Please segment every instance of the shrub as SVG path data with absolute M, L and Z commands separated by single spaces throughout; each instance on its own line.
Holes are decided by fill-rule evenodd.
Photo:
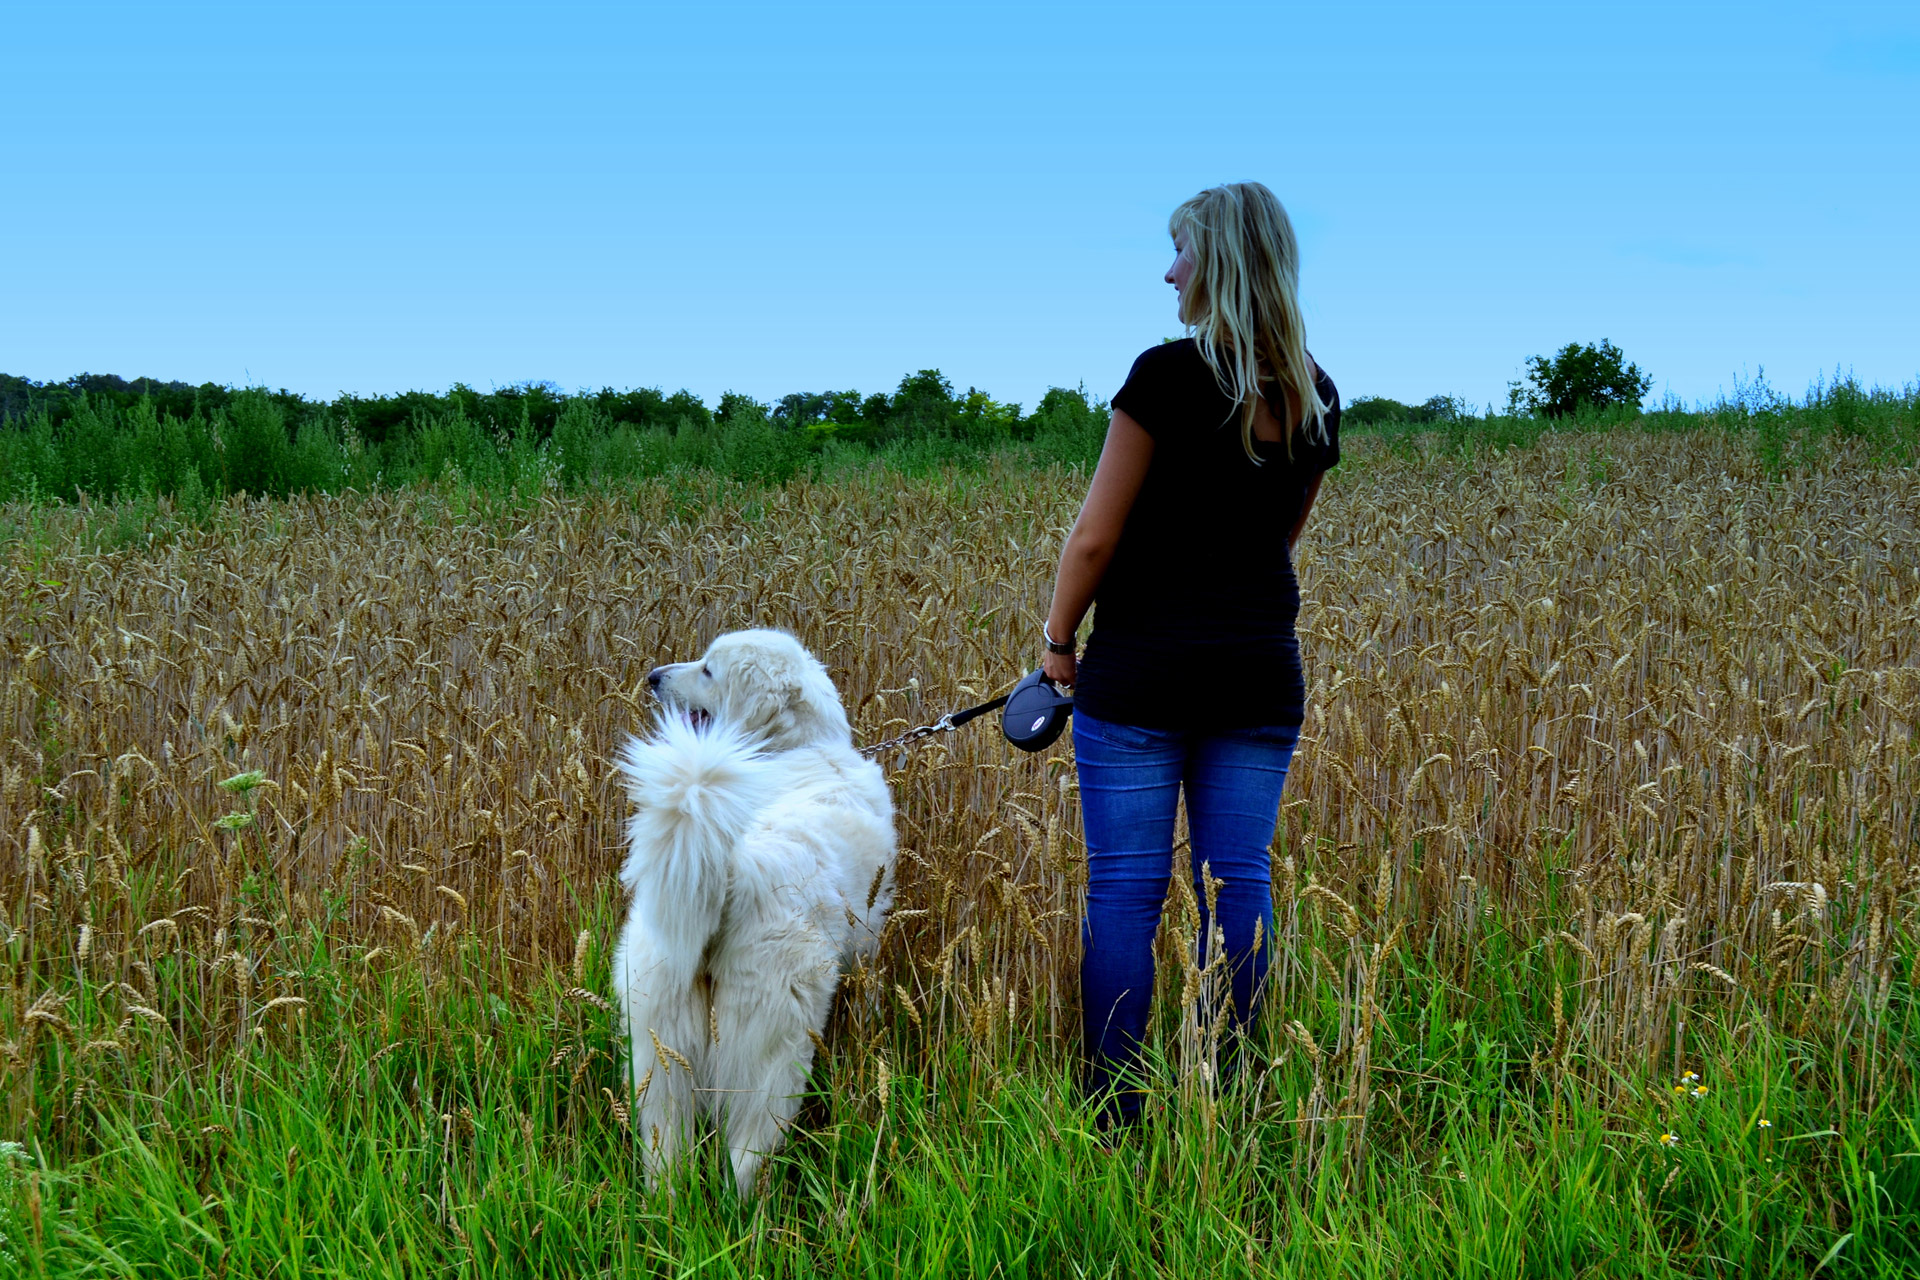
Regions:
M 806 462 L 810 443 L 805 432 L 783 427 L 774 420 L 769 407 L 745 395 L 729 392 L 724 394 L 711 432 L 711 449 L 705 464 L 737 480 L 779 485 L 796 474 Z
M 1343 406 L 1342 421 L 1345 426 L 1370 426 L 1388 422 L 1410 421 L 1413 410 L 1411 406 L 1393 399 L 1381 396 L 1362 396 Z
M 1409 405 L 1387 397 L 1362 395 L 1342 408 L 1342 423 L 1346 426 L 1373 426 L 1391 422 L 1418 424 L 1453 423 L 1475 416 L 1472 407 L 1463 398 L 1447 395 L 1436 395 L 1417 405 Z
M 1083 385 L 1074 390 L 1056 387 L 1048 389 L 1028 423 L 1032 441 L 1039 456 L 1071 465 L 1094 466 L 1104 444 L 1110 413 L 1106 402 L 1089 398 Z
M 293 450 L 282 408 L 262 393 L 250 389 L 237 394 L 224 410 L 215 410 L 214 421 L 224 454 L 226 487 L 229 492 L 245 492 L 257 495 L 284 496 L 289 490 L 290 456 Z

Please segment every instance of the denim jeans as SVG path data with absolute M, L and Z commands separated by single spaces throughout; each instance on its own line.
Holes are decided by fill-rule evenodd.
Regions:
M 1185 788 L 1195 893 L 1201 909 L 1201 940 L 1210 937 L 1202 863 L 1219 882 L 1217 904 L 1231 975 L 1232 1029 L 1242 1034 L 1252 1026 L 1266 975 L 1273 927 L 1270 854 L 1284 781 L 1300 733 L 1297 726 L 1276 726 L 1203 732 L 1153 729 L 1110 723 L 1077 712 L 1073 728 L 1089 872 L 1081 970 L 1084 1039 L 1089 1093 L 1109 1100 L 1109 1118 L 1137 1120 L 1141 1096 L 1132 1086 L 1150 1013 L 1154 973 L 1153 943 L 1170 882 L 1178 796 Z M 1253 947 L 1257 922 L 1262 945 Z

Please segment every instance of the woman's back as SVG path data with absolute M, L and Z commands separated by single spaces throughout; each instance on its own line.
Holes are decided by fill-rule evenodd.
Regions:
M 1324 443 L 1296 426 L 1290 442 L 1255 442 L 1258 463 L 1248 456 L 1238 424 L 1241 408 L 1225 394 L 1192 338 L 1160 345 L 1141 354 L 1113 404 L 1153 436 L 1153 459 L 1095 597 L 1094 630 L 1079 665 L 1075 703 L 1100 719 L 1152 727 L 1196 728 L 1299 723 L 1305 690 L 1293 628 L 1300 600 L 1287 546 L 1309 484 L 1339 459 L 1337 391 L 1325 372 L 1316 370 L 1316 390 L 1326 407 Z M 1232 696 L 1195 701 L 1179 675 L 1192 671 L 1234 672 Z

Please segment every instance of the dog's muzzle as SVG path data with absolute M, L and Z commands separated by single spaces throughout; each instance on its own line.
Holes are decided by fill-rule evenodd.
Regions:
M 650 694 L 666 709 L 679 712 L 697 727 L 703 727 L 712 721 L 712 714 L 704 710 L 683 705 L 662 692 L 662 686 L 668 667 L 660 666 L 651 670 L 645 678 Z

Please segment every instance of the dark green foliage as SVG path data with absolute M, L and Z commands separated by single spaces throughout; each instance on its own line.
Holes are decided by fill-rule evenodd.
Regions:
M 1341 419 L 1343 427 L 1380 425 L 1386 423 L 1430 424 L 1460 421 L 1474 416 L 1471 406 L 1461 398 L 1437 394 L 1415 407 L 1386 397 L 1362 396 L 1344 406 Z
M 306 421 L 291 429 L 282 408 L 262 392 L 249 390 L 237 394 L 226 408 L 213 412 L 212 433 L 222 443 L 223 491 L 283 495 L 326 489 L 339 474 L 338 446 L 324 421 Z M 79 486 L 91 492 L 110 490 L 113 481 L 104 475 L 96 485 Z
M 1617 406 L 1638 409 L 1652 385 L 1652 376 L 1642 374 L 1636 365 L 1625 363 L 1621 350 L 1605 339 L 1594 345 L 1568 343 L 1551 359 L 1536 355 L 1526 361 L 1526 383 L 1510 384 L 1510 410 L 1566 418 L 1584 410 L 1603 410 Z
M 952 433 L 956 415 L 951 383 L 936 369 L 928 369 L 903 378 L 890 403 L 879 438 L 883 440 L 946 435 Z
M 1342 422 L 1344 426 L 1370 426 L 1388 422 L 1400 422 L 1411 421 L 1412 408 L 1404 403 L 1387 397 L 1361 396 L 1343 407 Z
M 860 424 L 863 417 L 863 400 L 858 391 L 849 390 L 844 392 L 794 393 L 782 398 L 771 410 L 772 419 L 782 430 L 799 430 L 830 436 L 845 428 Z M 885 413 L 886 396 L 874 396 L 876 412 Z
M 1069 465 L 1093 466 L 1104 443 L 1109 417 L 1104 403 L 1088 399 L 1083 385 L 1076 390 L 1052 388 L 1044 395 L 1028 423 L 1035 449 L 1053 460 Z
M 815 436 L 884 447 L 925 442 L 961 442 L 976 447 L 989 447 L 1031 437 L 1031 430 L 1018 405 L 999 402 L 972 386 L 964 395 L 956 395 L 951 382 L 937 369 L 925 369 L 904 377 L 892 396 L 877 394 L 861 399 L 857 392 L 804 393 L 784 398 L 775 412 L 776 420 L 799 424 Z
M 778 485 L 796 474 L 807 461 L 810 443 L 803 432 L 783 429 L 772 420 L 770 407 L 743 395 L 728 393 L 722 396 L 720 410 L 713 428 L 713 458 L 708 467 L 738 479 Z
M 769 405 L 729 391 L 712 412 L 690 392 L 650 388 L 562 393 L 550 384 L 532 383 L 481 393 L 458 383 L 442 396 L 425 392 L 313 402 L 292 393 L 85 375 L 52 385 L 0 375 L 0 404 L 13 406 L 0 421 L 0 500 L 106 501 L 169 498 L 182 510 L 197 511 L 228 494 L 284 495 L 447 483 L 521 494 L 554 482 L 570 492 L 675 472 L 708 471 L 759 484 L 877 464 L 912 473 L 1003 455 L 1090 469 L 1099 457 L 1108 426 L 1108 406 L 1082 388 L 1048 390 L 1030 415 L 973 387 L 960 395 L 937 369 L 905 376 L 891 396 L 852 390 L 792 393 Z M 1417 405 L 1365 395 L 1344 407 L 1343 431 L 1382 437 L 1395 449 L 1419 448 L 1423 439 L 1457 450 L 1522 448 L 1549 430 L 1604 430 L 1630 425 L 1655 432 L 1721 428 L 1751 436 L 1758 461 L 1772 474 L 1803 464 L 1834 439 L 1860 441 L 1878 458 L 1895 462 L 1920 456 L 1920 388 L 1868 388 L 1838 372 L 1797 403 L 1772 391 L 1761 375 L 1715 403 L 1690 410 L 1671 400 L 1649 411 L 1587 397 L 1569 417 L 1521 411 L 1480 417 L 1458 397 L 1435 396 Z M 1586 352 L 1617 363 L 1618 350 L 1605 343 L 1561 352 Z M 1621 373 L 1639 387 L 1646 379 L 1628 365 Z
M 186 418 L 197 412 L 209 413 L 225 406 L 237 392 L 210 382 L 196 386 L 177 381 L 164 382 L 145 377 L 130 380 L 115 376 L 83 373 L 60 383 L 44 383 L 0 373 L 0 423 L 8 420 L 23 421 L 44 411 L 57 426 L 64 423 L 86 403 L 127 410 L 142 400 L 151 400 L 158 414 Z M 267 394 L 285 405 L 302 402 L 300 397 L 284 390 Z
M 790 394 L 771 406 L 729 391 L 712 412 L 687 390 L 669 394 L 655 388 L 564 393 L 549 383 L 529 383 L 482 393 L 458 383 L 443 395 L 421 392 L 316 402 L 288 393 L 86 375 L 53 385 L 0 374 L 0 502 L 24 498 L 62 501 L 173 498 L 191 509 L 230 493 L 269 495 L 444 483 L 518 492 L 555 482 L 570 490 L 680 471 L 704 470 L 755 483 L 778 484 L 806 469 L 876 461 L 911 469 L 974 460 L 1002 448 L 1029 450 L 1039 459 L 1088 466 L 1097 458 L 1106 427 L 1107 407 L 1080 390 L 1051 389 L 1032 416 L 973 387 L 961 396 L 938 369 L 905 376 L 892 395 L 846 391 Z

